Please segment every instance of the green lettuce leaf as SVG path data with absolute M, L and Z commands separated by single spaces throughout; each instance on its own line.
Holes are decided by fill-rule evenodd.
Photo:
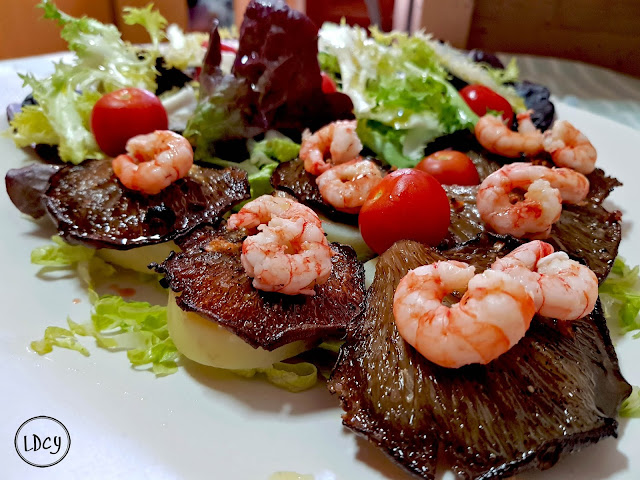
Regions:
M 89 123 L 92 107 L 103 94 L 125 87 L 139 87 L 155 92 L 157 71 L 154 66 L 159 53 L 154 47 L 142 52 L 122 40 L 120 33 L 115 26 L 102 23 L 88 17 L 74 18 L 62 12 L 49 0 L 44 0 L 39 6 L 44 9 L 44 18 L 55 20 L 62 28 L 61 35 L 75 56 L 71 64 L 55 63 L 53 74 L 43 79 L 37 79 L 31 75 L 21 75 L 25 87 L 30 87 L 37 105 L 26 109 L 16 115 L 10 124 L 10 132 L 17 146 L 25 146 L 32 143 L 47 143 L 59 146 L 61 160 L 77 164 L 88 158 L 101 158 L 105 155 L 100 151 L 91 132 Z M 150 30 L 151 37 L 156 41 L 161 38 L 160 30 L 166 21 L 148 7 L 141 9 L 131 9 L 124 15 L 125 21 L 131 24 L 141 24 Z
M 171 24 L 166 31 L 166 35 L 169 42 L 169 46 L 163 56 L 163 63 L 168 68 L 174 67 L 183 70 L 191 66 L 193 67 L 202 66 L 203 59 L 206 52 L 206 45 L 208 41 L 208 34 L 203 32 L 193 32 L 185 33 L 176 24 Z
M 16 146 L 21 148 L 29 146 L 33 144 L 47 144 L 52 145 L 60 143 L 59 136 L 53 129 L 42 109 L 38 106 L 32 105 L 27 105 L 22 107 L 20 113 L 15 116 L 11 123 L 12 130 L 7 134 L 12 137 Z
M 421 37 L 397 33 L 385 34 L 373 29 L 370 38 L 364 28 L 325 24 L 320 32 L 319 50 L 329 56 L 325 58 L 325 64 L 331 65 L 328 59 L 334 57 L 339 65 L 342 91 L 351 97 L 363 144 L 391 165 L 398 167 L 414 166 L 421 160 L 425 146 L 437 137 L 473 127 L 478 118 L 470 109 L 447 78 L 448 74 L 441 64 L 432 46 Z
M 337 58 L 333 55 L 329 54 L 325 52 L 319 52 L 318 56 L 318 60 L 321 70 L 331 78 L 337 86 L 340 91 L 341 88 L 340 66 Z
M 405 130 L 398 130 L 378 122 L 364 119 L 358 121 L 357 133 L 363 144 L 375 153 L 379 158 L 383 158 L 386 162 L 399 168 L 411 168 L 415 166 L 423 156 L 423 152 L 419 149 L 408 156 L 403 155 L 403 149 L 408 132 Z
M 60 237 L 56 235 L 51 237 L 52 243 L 47 245 L 35 248 L 31 253 L 31 263 L 37 265 L 62 267 L 73 266 L 79 262 L 90 260 L 95 254 L 95 250 L 80 245 L 74 246 L 67 243 Z
M 499 69 L 493 68 L 486 64 L 481 64 L 486 68 L 487 72 L 493 79 L 497 84 L 502 85 L 509 83 L 514 83 L 518 81 L 519 77 L 519 69 L 515 57 L 513 57 L 504 69 Z
M 282 362 L 278 362 L 267 368 L 261 368 L 241 370 L 231 370 L 236 374 L 249 379 L 257 374 L 264 374 L 267 380 L 274 385 L 292 392 L 300 392 L 313 387 L 317 381 L 317 367 L 311 363 L 305 362 L 292 364 Z
M 257 164 L 262 162 L 264 164 L 271 160 L 276 160 L 280 162 L 290 161 L 298 157 L 300 145 L 294 142 L 288 138 L 283 136 L 278 136 L 274 133 L 267 136 L 264 140 L 254 143 L 249 149 L 252 162 Z
M 634 386 L 631 395 L 622 402 L 619 413 L 621 417 L 629 417 L 640 418 L 640 389 L 638 386 Z
M 200 102 L 196 108 L 194 114 L 188 122 L 183 134 L 191 143 L 194 147 L 196 160 L 203 161 L 209 161 L 216 153 L 214 147 L 215 142 L 221 139 L 244 138 L 245 128 L 242 112 L 236 105 L 235 99 L 239 99 L 246 96 L 248 89 L 245 83 L 230 75 L 222 77 L 212 90 L 206 101 Z
M 40 355 L 44 355 L 51 352 L 54 346 L 77 351 L 86 356 L 90 355 L 88 350 L 80 344 L 72 331 L 59 327 L 51 326 L 46 328 L 43 339 L 31 342 L 30 348 Z
M 40 274 L 44 274 L 50 270 L 76 268 L 79 277 L 90 287 L 94 284 L 93 278 L 101 279 L 111 276 L 116 272 L 115 268 L 100 258 L 96 256 L 96 250 L 79 245 L 75 246 L 67 243 L 60 237 L 56 235 L 51 237 L 52 243 L 48 245 L 35 248 L 31 253 L 31 264 L 40 265 L 44 267 Z
M 270 193 L 274 190 L 269 180 L 279 163 L 292 160 L 298 157 L 300 145 L 288 138 L 274 131 L 266 133 L 266 138 L 258 142 L 248 139 L 248 149 L 250 153 L 250 158 L 242 162 L 236 162 L 225 160 L 215 157 L 204 158 L 204 162 L 223 167 L 235 167 L 243 169 L 248 172 L 248 178 L 250 185 L 251 199 Z M 243 205 L 239 205 L 234 208 L 238 210 Z
M 164 16 L 157 10 L 153 10 L 153 3 L 149 3 L 146 7 L 139 8 L 131 7 L 124 7 L 123 12 L 123 20 L 128 25 L 140 25 L 144 27 L 149 34 L 155 49 L 157 50 L 160 42 L 165 39 L 165 31 L 168 22 Z
M 618 257 L 615 261 L 610 274 L 600 287 L 599 292 L 606 317 L 610 319 L 618 318 L 620 329 L 624 333 L 636 330 L 640 330 L 640 279 L 639 275 L 640 271 L 640 266 L 636 266 L 631 268 L 625 264 L 624 260 Z M 634 335 L 634 338 L 640 338 L 640 332 Z
M 433 39 L 424 33 L 418 32 L 413 35 L 418 38 L 426 45 L 430 46 L 441 65 L 450 73 L 470 84 L 481 84 L 491 89 L 506 99 L 516 112 L 525 112 L 526 108 L 523 98 L 519 96 L 514 87 L 508 83 L 518 80 L 519 72 L 515 59 L 512 59 L 505 69 L 496 69 L 485 63 L 474 62 L 466 53 Z
M 54 346 L 78 351 L 88 357 L 90 352 L 78 342 L 77 336 L 92 336 L 99 347 L 110 350 L 126 350 L 131 365 L 135 367 L 149 367 L 158 377 L 177 372 L 180 355 L 169 336 L 167 325 L 167 308 L 163 306 L 154 306 L 146 302 L 126 301 L 121 297 L 113 295 L 100 296 L 90 288 L 89 295 L 93 308 L 90 322 L 79 324 L 70 319 L 67 320 L 69 328 L 49 327 L 45 330 L 44 338 L 31 343 L 31 348 L 41 355 L 51 352 Z

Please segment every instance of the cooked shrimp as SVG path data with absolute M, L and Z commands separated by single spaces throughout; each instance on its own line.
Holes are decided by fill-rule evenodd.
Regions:
M 595 169 L 595 165 L 597 158 L 597 152 L 585 135 L 583 134 L 570 123 L 566 121 L 556 121 L 551 129 L 545 132 L 543 136 L 543 145 L 545 150 L 549 152 L 555 164 L 561 167 L 568 167 L 586 175 L 590 173 Z
M 474 267 L 455 261 L 444 261 L 420 267 L 411 271 L 400 281 L 394 296 L 393 311 L 396 325 L 401 336 L 429 360 L 444 367 L 455 368 L 472 363 L 487 363 L 504 353 L 519 341 L 525 334 L 535 313 L 533 301 L 522 285 L 505 273 L 489 270 L 474 276 Z M 449 308 L 441 303 L 446 294 L 467 289 L 460 302 Z
M 558 189 L 552 187 L 548 181 L 537 177 L 535 173 L 529 171 L 530 164 L 520 163 L 514 163 L 503 167 L 490 175 L 482 182 L 477 192 L 476 203 L 482 220 L 500 234 L 510 234 L 517 237 L 532 237 L 545 238 L 550 232 L 552 225 L 559 219 L 562 209 L 562 199 Z M 523 200 L 513 202 L 510 194 L 516 189 L 526 190 Z
M 587 196 L 589 189 L 589 181 L 584 175 L 567 168 L 552 168 L 520 162 L 516 162 L 505 166 L 488 176 L 479 187 L 476 201 L 481 218 L 497 232 L 503 234 L 509 234 L 519 237 L 544 238 L 549 234 L 553 223 L 558 220 L 562 210 L 561 203 L 579 203 Z M 525 190 L 524 201 L 519 201 L 510 194 L 517 189 Z
M 127 154 L 122 154 L 113 159 L 112 167 L 119 180 L 127 188 L 149 194 L 157 194 L 172 183 L 187 175 L 193 164 L 193 150 L 190 144 L 184 137 L 169 130 L 157 130 L 152 133 L 135 136 L 128 140 L 126 147 Z
M 507 157 L 516 158 L 524 154 L 528 156 L 533 156 L 543 151 L 542 134 L 533 124 L 530 118 L 530 111 L 517 115 L 518 125 L 518 132 L 511 131 L 503 122 L 501 118 L 490 114 L 486 114 L 477 121 L 475 128 L 475 135 L 479 143 L 485 148 L 491 152 Z
M 323 199 L 338 210 L 348 213 L 358 213 L 369 194 L 379 183 L 382 179 L 382 174 L 376 164 L 369 160 L 361 160 L 357 159 L 331 168 L 317 177 L 316 182 Z
M 291 295 L 315 295 L 314 285 L 326 283 L 331 272 L 331 250 L 322 229 L 320 220 L 313 210 L 288 198 L 281 198 L 264 195 L 248 203 L 236 214 L 230 216 L 226 229 L 233 230 L 241 228 L 257 229 L 258 233 L 245 238 L 242 247 L 241 262 L 248 276 L 253 278 L 253 286 L 257 289 Z
M 544 316 L 564 320 L 573 320 L 581 318 L 589 314 L 593 310 L 598 294 L 598 281 L 594 273 L 587 267 L 569 258 L 565 252 L 554 252 L 553 247 L 547 243 L 539 241 L 532 241 L 519 247 L 504 257 L 495 261 L 491 269 L 507 273 L 523 285 L 532 298 L 537 312 Z
M 332 122 L 312 134 L 304 132 L 299 155 L 304 164 L 305 170 L 314 175 L 319 175 L 335 165 L 347 162 L 357 158 L 363 147 L 361 142 L 355 131 L 357 124 L 356 120 L 349 121 L 344 120 Z M 329 161 L 324 161 L 328 153 Z

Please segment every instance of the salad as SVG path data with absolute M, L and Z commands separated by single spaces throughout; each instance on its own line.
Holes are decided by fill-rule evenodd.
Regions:
M 53 217 L 62 238 L 56 236 L 52 245 L 33 251 L 32 262 L 51 267 L 74 267 L 88 286 L 93 310 L 90 323 L 68 322 L 68 328 L 50 327 L 30 348 L 44 355 L 55 345 L 89 353 L 78 337 L 91 336 L 105 349 L 125 349 L 133 366 L 149 365 L 158 376 L 174 372 L 185 359 L 251 376 L 262 371 L 271 382 L 297 392 L 316 383 L 317 367 L 331 369 L 335 356 L 322 363 L 320 351 L 336 351 L 345 330 L 348 334 L 328 386 L 343 402 L 345 424 L 368 437 L 408 470 L 432 479 L 437 446 L 451 449 L 450 463 L 458 473 L 475 478 L 485 474 L 504 476 L 530 467 L 549 467 L 566 451 L 615 433 L 617 408 L 630 391 L 621 374 L 599 307 L 570 334 L 555 322 L 535 321 L 524 339 L 486 367 L 436 368 L 396 335 L 389 294 L 407 270 L 426 263 L 464 260 L 483 269 L 525 242 L 512 235 L 485 231 L 486 220 L 476 208 L 476 184 L 503 170 L 505 153 L 477 145 L 471 133 L 487 112 L 523 120 L 526 108 L 520 83 L 514 87 L 514 64 L 504 69 L 475 64 L 460 53 L 420 35 L 409 37 L 335 25 L 323 26 L 317 44 L 315 25 L 284 7 L 252 2 L 242 28 L 233 70 L 225 70 L 220 32 L 214 28 L 197 82 L 185 55 L 161 55 L 159 45 L 166 25 L 151 8 L 129 10 L 127 21 L 146 26 L 154 43 L 142 52 L 122 42 L 112 28 L 87 19 L 72 19 L 44 1 L 46 16 L 58 21 L 77 58 L 74 65 L 58 65 L 50 79 L 23 78 L 33 90 L 33 102 L 25 102 L 10 124 L 17 145 L 54 144 L 60 159 L 73 165 L 29 167 L 6 175 L 10 199 L 26 214 Z M 596 390 L 581 394 L 576 403 L 566 404 L 571 416 L 586 422 L 581 431 L 558 441 L 550 427 L 532 446 L 518 446 L 539 405 L 515 399 L 525 419 L 497 456 L 483 453 L 493 440 L 462 438 L 459 445 L 477 449 L 471 464 L 452 436 L 443 435 L 439 409 L 456 410 L 445 398 L 476 402 L 490 410 L 491 399 L 477 399 L 477 375 L 502 375 L 540 346 L 547 348 L 546 358 L 536 358 L 529 373 L 512 374 L 522 385 L 506 383 L 500 389 L 519 391 L 525 398 L 536 392 L 584 391 L 579 381 L 596 378 Z M 129 142 L 100 136 L 95 115 L 107 98 L 106 121 L 127 87 L 162 95 L 159 82 L 172 74 L 179 79 L 170 95 L 194 110 L 181 132 L 195 149 L 196 163 L 157 192 L 137 181 L 128 184 L 107 156 L 138 158 Z M 250 270 L 247 250 L 252 227 L 245 219 L 259 201 L 280 205 L 307 205 L 294 220 L 353 247 L 328 243 L 323 234 L 317 248 L 327 252 L 331 273 L 306 281 L 291 295 Z M 579 256 L 602 282 L 614 263 L 620 238 L 619 217 L 600 205 L 617 182 L 599 170 L 589 175 L 590 192 L 562 210 L 548 237 L 553 247 Z M 151 262 L 169 291 L 168 308 L 97 293 L 117 265 L 144 271 Z M 350 199 L 330 200 L 321 181 L 337 168 L 364 168 L 370 173 L 357 172 L 358 178 L 375 179 L 364 196 L 372 199 L 353 207 Z M 331 125 L 334 138 L 358 138 L 373 160 L 349 160 L 335 167 L 330 159 L 310 156 L 327 127 Z M 631 292 L 634 272 L 617 262 L 612 278 L 600 289 L 616 300 L 608 308 L 620 308 L 629 328 L 636 326 L 637 306 Z M 451 159 L 441 148 L 454 145 L 468 154 L 466 161 L 453 162 L 454 176 L 474 172 L 468 186 L 450 185 L 433 168 Z M 461 395 L 399 393 L 393 380 L 402 377 L 404 389 L 419 377 L 436 379 Z M 556 382 L 530 380 L 540 372 L 535 363 L 566 367 L 574 363 L 584 367 Z M 151 122 L 148 131 L 165 131 L 172 121 L 158 114 L 159 103 L 151 99 L 142 109 Z M 416 402 L 438 420 L 425 431 L 424 420 L 407 417 Z M 422 185 L 419 197 L 393 189 L 406 177 L 409 186 Z M 405 439 L 406 427 L 432 442 L 421 447 Z M 536 128 L 547 128 L 545 111 L 530 116 Z M 482 426 L 491 419 L 460 413 L 459 424 L 475 419 Z M 365 295 L 364 276 L 374 268 L 377 273 Z M 557 442 L 557 455 L 547 458 L 546 442 Z M 182 59 L 175 72 L 162 58 Z M 518 447 L 534 453 L 516 462 Z M 416 216 L 432 215 L 421 225 L 410 225 Z M 391 420 L 372 404 L 399 414 Z M 396 345 L 396 355 L 381 355 L 387 345 Z M 378 253 L 378 266 L 361 262 Z M 589 424 L 594 408 L 604 417 Z M 408 201 L 377 204 L 384 197 Z M 553 402 L 561 405 L 568 400 L 561 393 Z M 422 243 L 394 243 L 407 237 Z M 296 44 L 285 41 L 288 34 L 297 37 Z M 604 363 L 605 376 L 596 377 Z

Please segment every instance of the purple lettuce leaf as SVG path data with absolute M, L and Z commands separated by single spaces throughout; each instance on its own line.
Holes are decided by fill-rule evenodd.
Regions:
M 348 96 L 341 93 L 324 94 L 321 87 L 322 83 L 318 61 L 317 28 L 309 18 L 300 12 L 291 9 L 282 1 L 254 0 L 248 5 L 240 31 L 239 47 L 231 75 L 225 75 L 220 68 L 221 59 L 220 40 L 216 25 L 213 30 L 200 78 L 201 86 L 201 99 L 195 114 L 184 133 L 195 144 L 198 158 L 202 159 L 217 153 L 216 143 L 242 138 L 251 138 L 270 129 L 299 132 L 306 128 L 315 129 L 336 119 L 353 118 L 353 105 Z

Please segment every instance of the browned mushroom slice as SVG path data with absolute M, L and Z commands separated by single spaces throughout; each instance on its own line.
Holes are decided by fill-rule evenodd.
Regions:
M 156 195 L 146 195 L 123 187 L 114 175 L 110 160 L 91 160 L 76 166 L 69 166 L 62 169 L 52 177 L 46 195 L 46 206 L 63 238 L 71 243 L 80 243 L 97 248 L 126 249 L 165 242 L 185 234 L 199 224 L 219 221 L 220 217 L 235 204 L 249 197 L 249 188 L 246 171 L 231 168 L 219 170 L 194 166 L 186 177 L 175 182 Z
M 487 365 L 471 365 L 456 370 L 439 367 L 426 360 L 399 336 L 392 313 L 393 294 L 399 281 L 409 269 L 445 258 L 436 251 L 414 242 L 404 241 L 397 243 L 379 258 L 374 282 L 367 294 L 365 313 L 349 326 L 347 339 L 329 383 L 330 389 L 339 395 L 344 410 L 343 423 L 368 438 L 408 470 L 427 479 L 434 479 L 437 453 L 441 452 L 448 464 L 463 478 L 484 479 L 509 477 L 523 470 L 550 467 L 562 456 L 608 436 L 617 435 L 616 413 L 622 401 L 632 389 L 622 377 L 600 306 L 589 316 L 560 328 L 552 320 L 536 317 L 525 337 L 512 349 Z
M 240 261 L 241 247 L 244 236 L 242 232 L 227 232 L 223 226 L 218 229 L 207 226 L 197 229 L 187 238 L 179 243 L 183 252 L 171 256 L 157 268 L 157 272 L 165 274 L 164 284 L 180 294 L 176 303 L 185 311 L 192 311 L 225 327 L 252 346 L 271 350 L 297 340 L 315 340 L 323 337 L 343 334 L 348 323 L 361 312 L 364 295 L 364 270 L 351 247 L 332 243 L 332 272 L 327 283 L 315 286 L 315 296 L 298 295 L 294 296 L 264 292 L 254 288 Z
M 613 178 L 605 176 L 602 170 L 597 170 L 590 175 L 591 189 L 587 200 L 580 205 L 564 205 L 560 220 L 553 226 L 550 237 L 546 240 L 558 250 L 566 251 L 571 256 L 582 261 L 593 270 L 601 282 L 606 278 L 616 257 L 621 237 L 620 220 L 620 212 L 610 212 L 601 205 L 602 201 L 619 182 Z M 472 250 L 478 240 L 480 244 L 503 241 L 497 236 L 488 235 L 476 207 L 476 195 L 477 187 L 444 186 L 451 203 L 451 222 L 449 233 L 439 247 L 444 250 L 458 248 L 469 243 Z M 509 242 L 514 241 L 510 237 Z M 523 242 L 527 240 L 517 240 Z

